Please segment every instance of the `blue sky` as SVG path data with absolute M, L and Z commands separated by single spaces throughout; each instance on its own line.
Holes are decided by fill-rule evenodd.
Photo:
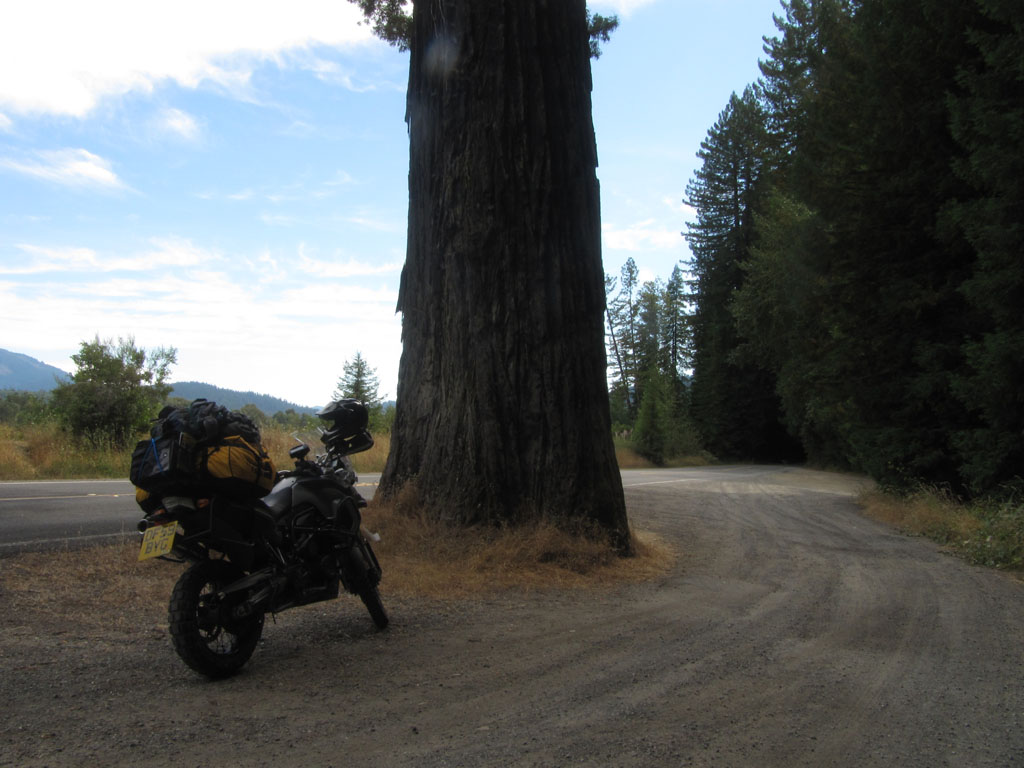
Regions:
M 382 395 L 395 395 L 402 323 L 394 311 L 406 240 L 408 140 L 404 118 L 408 57 L 372 38 L 347 0 L 220 0 L 161 2 L 38 0 L 0 5 L 0 345 L 70 371 L 81 341 L 132 336 L 141 347 L 175 346 L 179 353 L 171 378 L 275 395 L 307 406 L 328 401 L 347 361 L 358 350 L 377 371 Z M 701 142 L 731 94 L 757 79 L 763 35 L 772 35 L 780 0 L 591 0 L 592 10 L 620 15 L 620 27 L 593 66 L 594 121 L 599 151 L 605 272 L 617 274 L 628 257 L 635 259 L 643 279 L 666 278 L 689 250 L 680 234 L 691 215 L 681 203 Z

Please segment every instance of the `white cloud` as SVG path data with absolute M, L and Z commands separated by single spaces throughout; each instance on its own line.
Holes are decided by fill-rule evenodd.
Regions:
M 377 90 L 378 85 L 371 83 L 357 83 L 353 78 L 351 70 L 344 69 L 336 62 L 320 59 L 316 59 L 309 64 L 305 68 L 312 72 L 321 81 L 328 84 L 341 86 L 348 90 L 358 93 L 363 93 Z
M 112 170 L 110 162 L 84 149 L 62 149 L 60 150 L 42 150 L 34 153 L 34 159 L 19 160 L 12 158 L 0 158 L 0 167 L 55 183 L 68 186 L 113 189 L 125 189 L 126 185 L 121 180 Z
M 184 240 L 157 241 L 149 255 L 166 266 L 152 274 L 116 275 L 99 271 L 63 280 L 49 276 L 32 285 L 20 278 L 0 282 L 0 347 L 18 350 L 68 369 L 68 359 L 82 340 L 133 335 L 140 347 L 175 346 L 180 352 L 172 373 L 173 380 L 200 380 L 235 389 L 265 392 L 306 405 L 325 404 L 341 375 L 344 362 L 359 350 L 378 371 L 382 391 L 394 394 L 401 347 L 401 322 L 395 313 L 397 290 L 389 287 L 367 288 L 339 278 L 379 273 L 373 266 L 352 260 L 335 271 L 307 258 L 301 267 L 291 266 L 272 281 L 258 286 L 225 270 L 256 262 L 273 274 L 276 259 L 267 252 L 254 254 L 252 259 L 207 259 L 212 252 Z M 50 250 L 53 260 L 82 265 L 101 263 L 97 255 L 86 249 Z M 310 264 L 319 269 L 314 278 L 303 269 Z
M 684 202 L 677 198 L 665 197 L 662 200 L 663 205 L 680 217 L 680 221 L 692 221 L 696 220 L 697 214 L 696 209 L 692 206 Z
M 324 185 L 328 187 L 344 186 L 356 183 L 356 181 L 347 171 L 339 170 L 332 179 L 325 181 Z
M 0 112 L 0 132 L 9 133 L 13 131 L 13 123 L 11 119 L 4 114 Z
M 200 127 L 195 118 L 184 111 L 174 108 L 169 108 L 162 111 L 156 119 L 156 126 L 159 131 L 173 135 L 188 141 L 196 141 L 200 135 Z
M 599 12 L 612 13 L 619 14 L 624 17 L 627 17 L 638 9 L 659 1 L 657 0 L 597 0 L 591 4 Z M 712 0 L 716 2 L 719 0 Z
M 17 244 L 16 248 L 26 257 L 12 263 L 0 263 L 0 274 L 27 275 L 55 272 L 73 272 L 106 273 L 123 271 L 132 272 L 157 271 L 162 269 L 206 265 L 222 260 L 218 253 L 200 248 L 186 239 L 173 238 L 153 238 L 150 242 L 153 248 L 128 257 L 103 257 L 91 248 L 77 247 L 51 247 L 25 243 Z M 97 283 L 89 282 L 91 291 Z
M 97 256 L 94 250 L 87 248 L 68 247 L 52 248 L 26 244 L 19 244 L 15 247 L 24 254 L 24 258 L 17 259 L 15 263 L 0 262 L 0 274 L 19 275 L 27 275 L 41 273 L 82 269 L 91 270 L 95 269 L 97 264 Z
M 191 89 L 206 81 L 244 95 L 253 68 L 262 61 L 279 60 L 283 52 L 319 46 L 353 45 L 373 39 L 368 26 L 359 24 L 361 13 L 354 4 L 340 0 L 217 0 L 183 0 L 169 5 L 131 0 L 97 0 L 88 3 L 72 0 L 3 3 L 0 12 L 0 105 L 17 114 L 48 113 L 82 117 L 94 109 L 101 98 L 135 91 L 150 92 L 160 81 L 171 80 Z
M 200 199 L 211 200 L 226 200 L 234 202 L 263 201 L 275 204 L 322 199 L 336 195 L 341 188 L 356 185 L 360 182 L 344 170 L 339 170 L 332 176 L 322 181 L 301 179 L 273 188 L 266 186 L 255 188 L 249 187 L 233 192 L 223 192 L 207 190 L 197 194 Z M 341 220 L 384 231 L 394 231 L 396 225 L 393 221 L 385 223 L 357 217 L 351 219 L 345 218 Z M 264 214 L 267 223 L 283 223 L 280 218 L 269 214 Z
M 356 213 L 355 215 L 339 217 L 339 220 L 347 223 L 354 224 L 362 228 L 378 232 L 403 232 L 407 227 L 407 220 L 388 219 L 376 217 L 362 213 Z
M 650 250 L 661 250 L 682 249 L 685 244 L 678 228 L 669 228 L 653 219 L 648 219 L 623 228 L 617 228 L 611 224 L 603 225 L 602 239 L 605 248 L 611 250 L 620 250 L 634 252 Z
M 201 265 L 206 265 L 222 260 L 221 255 L 214 251 L 197 246 L 187 239 L 175 237 L 154 238 L 150 241 L 154 248 L 131 261 L 140 265 L 146 265 L 151 269 L 161 267 L 179 267 Z
M 283 214 L 273 214 L 264 212 L 260 214 L 260 221 L 268 226 L 292 227 L 298 223 L 298 219 L 294 216 Z
M 400 261 L 381 264 L 375 264 L 358 261 L 351 258 L 346 262 L 317 260 L 306 255 L 300 250 L 300 272 L 326 278 L 346 278 L 397 273 L 403 268 Z

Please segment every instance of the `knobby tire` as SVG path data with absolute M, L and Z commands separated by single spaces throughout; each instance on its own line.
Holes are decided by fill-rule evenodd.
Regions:
M 169 608 L 169 629 L 176 652 L 190 668 L 212 679 L 224 678 L 237 673 L 251 657 L 261 636 L 264 620 L 262 613 L 236 620 L 226 620 L 211 603 L 210 599 L 216 592 L 242 576 L 241 571 L 227 561 L 210 561 L 197 562 L 181 575 L 172 592 Z
M 359 592 L 359 596 L 366 607 L 376 627 L 381 630 L 385 629 L 389 623 L 389 618 L 380 598 L 378 590 L 376 586 L 371 586 L 365 588 Z

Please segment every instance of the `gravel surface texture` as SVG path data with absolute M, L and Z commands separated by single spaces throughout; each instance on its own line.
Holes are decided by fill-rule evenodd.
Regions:
M 568 766 L 1024 766 L 1024 585 L 1018 580 L 956 561 L 925 540 L 905 537 L 858 514 L 855 480 L 799 469 L 747 467 L 640 477 L 626 490 L 633 527 L 658 533 L 678 553 L 674 570 L 660 582 L 575 592 L 508 593 L 488 599 L 448 602 L 388 598 L 386 561 L 382 595 L 392 617 L 391 628 L 378 634 L 358 599 L 349 597 L 288 612 L 269 622 L 252 662 L 233 679 L 211 683 L 185 669 L 173 652 L 164 626 L 144 623 L 127 631 L 76 633 L 75 626 L 33 627 L 10 615 L 0 617 L 0 766 Z

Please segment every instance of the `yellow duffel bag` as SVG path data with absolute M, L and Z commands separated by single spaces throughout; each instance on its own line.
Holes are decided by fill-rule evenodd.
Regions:
M 200 471 L 203 485 L 216 492 L 245 497 L 261 497 L 267 494 L 274 485 L 276 472 L 273 462 L 262 446 L 254 445 L 237 435 L 221 437 L 216 444 L 201 448 Z

